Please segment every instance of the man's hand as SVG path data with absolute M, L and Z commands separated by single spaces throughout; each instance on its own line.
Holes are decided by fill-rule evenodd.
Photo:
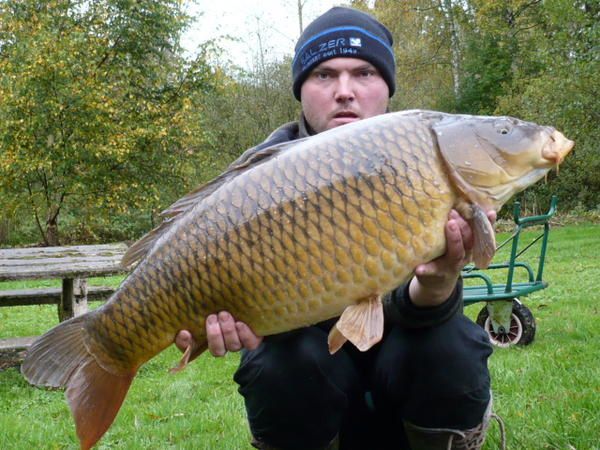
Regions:
M 205 323 L 208 348 L 212 355 L 218 357 L 223 356 L 229 351 L 238 351 L 244 348 L 251 350 L 256 349 L 261 343 L 263 338 L 254 334 L 250 327 L 243 322 L 237 321 L 226 311 L 222 311 L 217 314 L 213 314 L 208 316 Z M 193 341 L 193 337 L 188 330 L 182 330 L 177 334 L 175 342 L 177 347 L 183 352 Z
M 445 230 L 447 246 L 445 254 L 428 263 L 419 265 L 415 270 L 415 275 L 409 284 L 409 295 L 412 302 L 417 306 L 435 306 L 444 302 L 451 294 L 454 289 L 463 267 L 470 262 L 473 248 L 473 233 L 469 224 L 456 210 L 451 210 Z M 494 225 L 496 218 L 496 212 L 492 211 L 487 214 L 490 221 Z

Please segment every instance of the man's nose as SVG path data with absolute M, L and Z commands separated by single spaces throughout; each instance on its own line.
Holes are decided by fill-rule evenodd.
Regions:
M 353 82 L 351 77 L 345 74 L 343 74 L 338 77 L 337 84 L 335 92 L 335 100 L 339 102 L 351 101 L 355 98 Z

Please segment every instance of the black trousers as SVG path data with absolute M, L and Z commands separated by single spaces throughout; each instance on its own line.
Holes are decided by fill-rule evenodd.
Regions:
M 403 422 L 408 421 L 423 427 L 438 427 L 464 430 L 480 424 L 490 397 L 490 383 L 487 360 L 492 351 L 486 332 L 460 313 L 441 324 L 423 329 L 389 328 L 381 342 L 363 354 L 348 343 L 334 355 L 329 354 L 327 346 L 328 331 L 335 321 L 330 321 L 314 326 L 266 338 L 257 350 L 243 352 L 240 366 L 234 377 L 244 398 L 251 430 L 256 438 L 278 448 L 305 450 L 322 448 L 339 433 L 341 450 L 359 449 L 366 450 L 408 448 L 403 431 Z

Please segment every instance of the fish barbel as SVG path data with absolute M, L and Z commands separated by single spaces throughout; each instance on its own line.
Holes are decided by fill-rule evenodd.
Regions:
M 381 296 L 411 278 L 415 266 L 445 253 L 445 224 L 452 207 L 470 220 L 475 238 L 473 257 L 479 267 L 486 267 L 495 252 L 494 232 L 485 212 L 499 209 L 510 197 L 543 177 L 549 169 L 559 164 L 574 145 L 557 130 L 507 117 L 454 115 L 430 111 L 408 111 L 381 115 L 323 132 L 315 136 L 269 147 L 233 164 L 224 174 L 181 200 L 166 211 L 167 221 L 131 247 L 124 260 L 127 265 L 140 261 L 107 303 L 98 309 L 59 324 L 32 344 L 21 370 L 31 384 L 65 388 L 82 449 L 93 446 L 113 422 L 139 366 L 173 343 L 178 330 L 191 330 L 199 347 L 187 350 L 179 366 L 184 367 L 190 356 L 206 350 L 205 317 L 225 309 L 260 335 L 275 334 L 341 316 L 330 334 L 330 351 L 334 352 L 348 340 L 364 351 L 380 340 L 384 329 Z

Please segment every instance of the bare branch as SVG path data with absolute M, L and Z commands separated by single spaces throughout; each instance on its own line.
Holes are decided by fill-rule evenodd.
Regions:
M 514 37 L 521 32 L 524 31 L 535 28 L 540 26 L 542 24 L 536 23 L 529 26 L 524 27 L 516 29 L 511 35 L 511 37 Z
M 96 69 L 99 69 L 108 60 L 110 55 L 112 51 L 120 42 L 122 38 L 122 32 L 117 38 L 113 44 L 105 53 L 103 57 L 99 62 L 96 67 Z
M 48 246 L 49 244 L 46 233 L 45 232 L 40 221 L 38 211 L 35 203 L 33 199 L 33 191 L 31 185 L 28 180 L 27 187 L 29 195 L 29 199 L 31 204 L 37 226 L 45 245 Z

